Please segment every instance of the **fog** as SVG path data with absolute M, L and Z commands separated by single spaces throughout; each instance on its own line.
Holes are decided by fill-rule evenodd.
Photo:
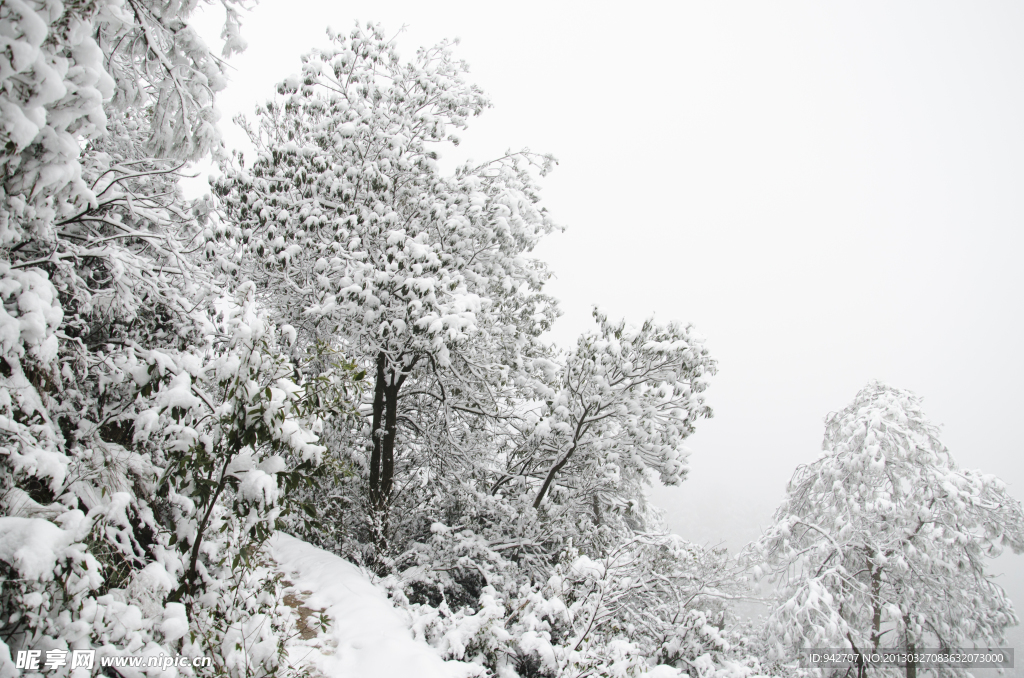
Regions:
M 324 27 L 347 32 L 356 20 L 381 22 L 405 55 L 448 36 L 462 38 L 456 53 L 470 63 L 472 79 L 491 95 L 495 107 L 476 120 L 445 160 L 485 159 L 525 147 L 554 154 L 561 163 L 543 183 L 544 203 L 566 231 L 549 239 L 537 253 L 558 274 L 549 287 L 565 312 L 551 338 L 565 346 L 590 325 L 590 304 L 638 322 L 649 316 L 694 322 L 720 366 L 707 395 L 716 413 L 690 438 L 691 472 L 683 486 L 652 491 L 670 527 L 689 539 L 740 548 L 767 524 L 795 467 L 819 454 L 826 415 L 845 406 L 865 382 L 876 378 L 917 393 L 960 465 L 997 474 L 1017 498 L 1024 498 L 1024 461 L 1020 432 L 1024 362 L 1020 348 L 1024 302 L 1024 4 L 1011 2 L 651 3 L 376 3 L 263 0 L 245 22 L 250 51 L 232 59 L 235 79 L 221 98 L 222 126 L 233 144 L 245 144 L 227 120 L 272 94 L 274 82 L 299 69 L 298 54 L 327 43 Z M 992 566 L 1019 608 L 1024 608 L 1024 557 L 1005 556 Z M 1020 628 L 1011 634 L 1011 644 L 1024 649 Z

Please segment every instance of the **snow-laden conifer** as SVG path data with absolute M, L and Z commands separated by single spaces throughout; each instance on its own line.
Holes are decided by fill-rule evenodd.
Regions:
M 780 584 L 778 600 L 767 625 L 777 653 L 784 656 L 802 647 L 854 648 L 864 652 L 879 649 L 950 648 L 1000 645 L 1004 630 L 1018 621 L 1008 598 L 987 572 L 985 560 L 1008 547 L 1018 553 L 1024 550 L 1024 512 L 996 477 L 959 467 L 922 410 L 918 396 L 874 381 L 861 390 L 849 406 L 828 418 L 821 458 L 797 469 L 773 524 L 751 550 L 760 572 Z

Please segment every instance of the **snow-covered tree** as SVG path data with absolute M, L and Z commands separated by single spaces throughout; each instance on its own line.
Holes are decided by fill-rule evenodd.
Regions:
M 996 477 L 959 468 L 922 411 L 918 396 L 873 381 L 842 411 L 828 417 L 822 455 L 815 463 L 798 467 L 772 525 L 750 551 L 760 571 L 780 584 L 778 600 L 767 627 L 780 656 L 802 647 L 852 647 L 864 652 L 881 648 L 962 647 L 976 643 L 999 644 L 1005 628 L 1018 622 L 1010 602 L 985 569 L 985 558 L 998 555 L 1007 545 L 1017 553 L 1024 551 L 1024 512 Z
M 550 370 L 553 386 L 537 392 L 547 401 L 539 414 L 531 412 L 523 420 L 524 441 L 506 456 L 504 474 L 496 480 L 492 492 L 506 485 L 528 486 L 533 493 L 533 508 L 541 507 L 546 497 L 556 494 L 564 512 L 592 512 L 599 523 L 602 510 L 622 511 L 642 501 L 642 487 L 654 472 L 666 485 L 676 485 L 685 477 L 687 452 L 681 443 L 693 432 L 697 418 L 712 416 L 702 394 L 716 366 L 699 336 L 677 323 L 659 324 L 650 319 L 635 328 L 624 321 L 612 322 L 595 308 L 594 316 L 599 328 L 580 337 L 575 350 L 566 355 L 564 366 L 549 360 L 537 360 L 539 368 Z
M 334 46 L 303 57 L 302 74 L 279 85 L 280 98 L 259 108 L 251 137 L 260 154 L 250 168 L 231 171 L 217 184 L 238 247 L 228 267 L 257 282 L 263 304 L 299 330 L 299 345 L 324 344 L 357 361 L 372 379 L 373 389 L 367 389 L 369 425 L 364 433 L 369 501 L 378 523 L 378 542 L 382 541 L 397 478 L 447 465 L 449 474 L 474 464 L 465 437 L 512 414 L 511 393 L 518 372 L 544 352 L 535 339 L 552 321 L 556 309 L 540 288 L 548 276 L 545 266 L 527 255 L 541 237 L 555 228 L 538 202 L 531 169 L 547 170 L 551 159 L 526 153 L 512 154 L 491 163 L 461 166 L 448 176 L 436 165 L 438 143 L 449 140 L 489 104 L 480 91 L 463 80 L 465 66 L 453 59 L 448 44 L 418 51 L 412 63 L 403 63 L 378 26 L 345 35 L 330 34 Z M 403 448 L 400 431 L 411 436 Z

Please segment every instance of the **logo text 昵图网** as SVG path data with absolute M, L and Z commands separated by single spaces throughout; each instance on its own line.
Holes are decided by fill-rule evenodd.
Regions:
M 80 650 L 55 650 L 19 650 L 16 655 L 16 668 L 25 671 L 50 671 L 63 668 L 92 670 L 97 663 L 96 649 Z M 124 668 L 158 668 L 163 669 L 189 667 L 207 667 L 212 665 L 212 657 L 195 657 L 160 655 L 143 656 L 139 655 L 106 655 L 100 657 L 98 662 L 101 667 Z

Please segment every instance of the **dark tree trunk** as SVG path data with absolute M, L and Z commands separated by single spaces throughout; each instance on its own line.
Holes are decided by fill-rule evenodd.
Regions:
M 871 582 L 873 612 L 872 623 L 871 638 L 872 650 L 877 651 L 880 643 L 881 611 L 881 580 L 882 568 L 875 565 L 874 556 L 872 553 L 869 563 Z
M 369 495 L 372 512 L 378 513 L 382 507 L 381 476 L 381 462 L 383 443 L 382 421 L 385 407 L 385 377 L 386 355 L 383 351 L 378 354 L 376 362 L 376 374 L 372 412 L 371 454 L 370 459 Z
M 911 656 L 916 650 L 916 643 L 914 642 L 911 630 L 911 620 L 909 615 L 904 615 L 904 621 L 906 637 L 906 652 Z M 910 660 L 909 655 L 906 667 L 906 678 L 917 678 L 917 667 L 916 662 Z
M 394 466 L 394 453 L 397 428 L 397 417 L 398 393 L 401 381 L 392 369 L 390 373 L 392 383 L 385 387 L 385 426 L 383 436 L 381 463 L 381 479 L 380 484 L 381 494 L 385 502 L 389 501 L 393 488 Z
M 856 665 L 857 671 L 857 678 L 866 678 L 867 674 L 867 670 L 863 652 L 862 654 L 849 633 L 847 633 L 847 637 L 854 652 L 857 656 L 857 661 Z M 840 617 L 842 614 L 842 606 L 840 606 Z M 847 669 L 847 674 L 849 674 L 849 669 Z
M 385 549 L 388 526 L 388 515 L 394 483 L 395 453 L 397 425 L 398 396 L 401 387 L 418 361 L 418 356 L 413 358 L 407 366 L 399 362 L 400 368 L 390 362 L 386 353 L 382 351 L 377 355 L 376 368 L 376 377 L 372 410 L 372 445 L 370 459 L 369 495 L 375 545 L 381 550 Z

